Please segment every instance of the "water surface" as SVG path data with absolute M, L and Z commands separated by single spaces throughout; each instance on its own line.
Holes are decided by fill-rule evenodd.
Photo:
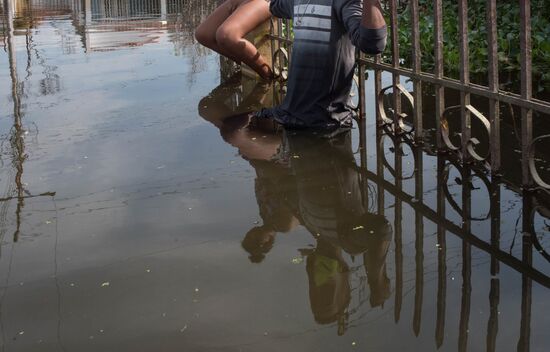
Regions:
M 372 81 L 367 86 L 366 140 L 360 144 L 360 128 L 330 136 L 286 132 L 262 123 L 247 127 L 249 120 L 241 114 L 279 100 L 279 89 L 240 77 L 226 78 L 220 58 L 196 44 L 191 31 L 215 6 L 215 2 L 117 2 L 95 0 L 79 2 L 17 2 L 13 21 L 5 5 L 2 9 L 3 49 L 0 53 L 1 202 L 0 207 L 0 334 L 3 351 L 429 351 L 438 349 L 444 351 L 546 351 L 549 347 L 549 283 L 547 199 L 544 194 L 523 196 L 511 177 L 485 185 L 483 175 L 475 174 L 464 193 L 464 171 L 441 157 L 393 140 L 375 129 Z M 544 250 L 535 249 L 531 236 L 521 236 L 526 228 L 535 233 Z M 464 221 L 459 206 L 471 203 L 471 215 Z M 475 234 L 479 241 L 462 234 Z

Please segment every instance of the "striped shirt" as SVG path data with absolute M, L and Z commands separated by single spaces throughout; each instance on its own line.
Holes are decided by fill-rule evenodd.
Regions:
M 265 117 L 271 117 L 285 126 L 294 128 L 307 127 L 319 128 L 350 127 L 355 113 L 351 106 L 350 95 L 355 67 L 355 46 L 367 53 L 376 54 L 384 50 L 386 39 L 386 27 L 378 29 L 367 29 L 361 25 L 362 8 L 360 0 L 270 0 L 270 10 L 274 16 L 293 20 L 294 38 L 290 63 L 287 93 L 283 102 L 280 106 L 265 110 L 259 114 Z

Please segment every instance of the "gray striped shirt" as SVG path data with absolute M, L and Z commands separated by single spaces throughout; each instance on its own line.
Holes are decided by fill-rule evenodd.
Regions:
M 259 115 L 273 118 L 285 126 L 296 128 L 302 127 L 317 128 L 350 127 L 354 113 L 350 103 L 350 96 L 355 66 L 355 46 L 368 54 L 376 54 L 383 51 L 386 41 L 386 27 L 378 29 L 368 29 L 361 26 L 362 6 L 360 0 L 270 0 L 270 10 L 275 17 L 293 19 L 294 31 L 294 43 L 292 48 L 286 97 L 280 106 L 265 110 Z

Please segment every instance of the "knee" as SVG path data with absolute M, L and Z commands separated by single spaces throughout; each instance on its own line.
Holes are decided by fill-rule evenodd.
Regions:
M 213 44 L 214 35 L 202 24 L 196 28 L 194 35 L 195 33 L 195 39 L 201 44 L 207 47 L 211 47 Z
M 231 26 L 223 25 L 218 28 L 215 36 L 216 42 L 220 47 L 231 48 L 238 44 L 242 38 L 234 32 L 236 32 Z

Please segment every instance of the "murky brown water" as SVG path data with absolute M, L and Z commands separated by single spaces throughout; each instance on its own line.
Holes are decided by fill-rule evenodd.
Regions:
M 212 2 L 131 3 L 94 0 L 79 2 L 17 2 L 15 21 L 2 20 L 3 35 L 0 56 L 1 201 L 0 206 L 0 332 L 2 351 L 433 351 L 547 351 L 550 347 L 550 286 L 548 198 L 544 194 L 522 195 L 514 184 L 513 162 L 499 183 L 477 174 L 465 183 L 467 172 L 432 154 L 405 144 L 397 145 L 374 129 L 372 83 L 367 86 L 368 105 L 365 143 L 360 143 L 360 129 L 331 136 L 284 132 L 260 124 L 246 129 L 247 120 L 241 113 L 274 103 L 279 90 L 237 77 L 220 83 L 220 58 L 195 44 L 191 30 L 216 5 Z

